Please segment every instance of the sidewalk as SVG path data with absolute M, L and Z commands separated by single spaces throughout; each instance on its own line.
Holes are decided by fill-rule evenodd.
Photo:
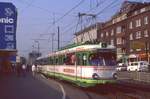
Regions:
M 0 76 L 0 99 L 60 99 L 61 95 L 61 93 L 60 93 L 53 88 L 49 86 L 49 85 L 45 83 L 41 80 L 39 80 L 43 78 L 38 77 L 38 74 L 37 77 L 34 77 L 30 74 L 32 73 L 27 73 L 25 77 L 21 76 L 21 77 L 16 76 L 15 74 L 7 75 Z

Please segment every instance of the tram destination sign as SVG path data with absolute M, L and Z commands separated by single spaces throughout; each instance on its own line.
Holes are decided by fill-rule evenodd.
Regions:
M 16 35 L 17 19 L 17 12 L 16 8 L 12 3 L 8 3 L 0 2 L 0 49 L 7 50 L 11 50 L 16 49 Z

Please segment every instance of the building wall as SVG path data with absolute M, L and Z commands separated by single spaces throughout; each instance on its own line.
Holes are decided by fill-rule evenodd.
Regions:
M 135 4 L 134 3 L 130 2 L 131 4 L 128 9 L 128 11 L 122 12 L 121 11 L 114 15 L 111 20 L 108 20 L 108 22 L 104 23 L 102 28 L 100 30 L 102 31 L 99 31 L 98 36 L 99 41 L 105 42 L 115 45 L 117 48 L 117 58 L 119 59 L 125 55 L 127 55 L 136 54 L 138 57 L 139 55 L 140 60 L 146 60 L 149 58 L 146 58 L 146 44 L 147 46 L 147 53 L 149 52 L 150 54 L 149 48 L 150 50 L 150 3 L 145 4 L 139 3 L 137 4 L 141 6 L 135 6 Z M 140 26 L 135 26 L 138 24 Z M 124 8 L 125 10 L 125 6 L 123 6 Z M 147 21 L 145 24 L 145 20 Z M 132 29 L 131 27 L 130 25 L 132 25 Z M 130 23 L 131 21 L 132 23 L 132 24 Z M 131 5 L 133 4 L 133 6 Z M 140 19 L 140 23 L 139 21 Z M 139 32 L 140 30 L 140 34 Z
M 75 41 L 76 43 L 90 41 L 95 39 L 101 42 L 106 42 L 115 46 L 116 46 L 117 50 L 117 59 L 119 60 L 129 56 L 133 54 L 137 56 L 139 60 L 148 60 L 149 62 L 150 58 L 150 3 L 143 3 L 137 2 L 125 1 L 122 5 L 119 12 L 116 13 L 111 19 L 104 23 L 100 23 L 102 24 L 98 27 L 92 28 L 89 27 L 83 31 L 81 31 L 78 33 L 76 35 Z M 145 53 L 149 53 L 149 58 L 149 59 L 147 57 L 148 55 Z M 147 52 L 146 49 L 146 45 L 147 47 Z M 144 22 L 147 21 L 146 23 Z M 78 42 L 77 41 L 78 38 Z
M 82 42 L 83 43 L 87 41 L 90 41 L 97 40 L 98 32 L 101 26 L 101 23 L 98 23 L 94 24 L 88 27 L 83 30 L 78 32 L 78 33 L 75 34 L 74 42 L 77 43 L 81 43 Z

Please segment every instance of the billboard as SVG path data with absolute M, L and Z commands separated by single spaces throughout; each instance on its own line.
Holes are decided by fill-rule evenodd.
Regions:
M 16 36 L 17 20 L 17 10 L 15 6 L 11 3 L 6 3 L 0 2 L 0 49 L 5 50 L 15 50 L 16 48 Z

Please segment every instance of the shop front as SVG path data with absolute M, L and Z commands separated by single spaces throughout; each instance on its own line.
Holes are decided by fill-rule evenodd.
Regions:
M 12 70 L 12 64 L 14 64 L 16 60 L 16 56 L 17 50 L 0 50 L 0 73 L 10 73 Z

